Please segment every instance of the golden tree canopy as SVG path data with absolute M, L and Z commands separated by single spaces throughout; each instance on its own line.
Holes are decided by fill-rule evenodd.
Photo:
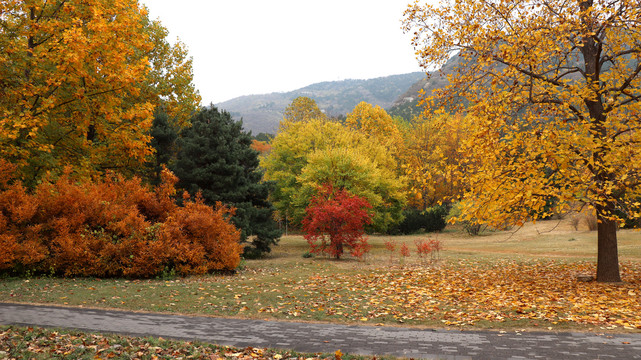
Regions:
M 151 152 L 148 133 L 154 108 L 164 101 L 171 114 L 188 114 L 201 100 L 191 84 L 191 65 L 182 46 L 170 46 L 165 43 L 166 30 L 158 23 L 148 21 L 146 10 L 135 0 L 89 0 L 81 2 L 32 0 L 27 1 L 9 0 L 0 2 L 0 135 L 0 156 L 18 165 L 27 181 L 36 181 L 44 172 L 72 165 L 79 172 L 91 173 L 100 170 L 130 168 L 142 162 Z
M 469 112 L 478 119 L 472 126 L 472 133 L 463 146 L 472 172 L 469 177 L 469 188 L 464 198 L 464 215 L 498 225 L 547 216 L 551 204 L 558 210 L 572 209 L 577 203 L 586 204 L 595 210 L 599 221 L 599 264 L 596 277 L 601 281 L 616 281 L 620 279 L 616 246 L 616 222 L 623 217 L 640 217 L 639 189 L 641 158 L 641 2 L 628 0 L 593 1 L 499 0 L 456 0 L 437 6 L 414 4 L 409 6 L 405 14 L 405 29 L 414 33 L 413 42 L 422 65 L 428 69 L 443 63 L 452 56 L 458 56 L 459 65 L 447 88 L 437 93 L 432 105 L 451 108 L 453 99 L 464 99 Z

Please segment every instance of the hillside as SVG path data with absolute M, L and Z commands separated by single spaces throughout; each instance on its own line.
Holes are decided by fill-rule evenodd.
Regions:
M 418 91 L 423 88 L 426 95 L 431 95 L 434 90 L 442 88 L 448 84 L 447 75 L 453 73 L 454 69 L 460 62 L 460 58 L 456 56 L 449 59 L 443 66 L 440 71 L 433 72 L 429 79 L 423 77 L 409 87 L 409 89 L 397 98 L 389 108 L 386 108 L 389 114 L 393 116 L 400 116 L 407 120 L 411 120 L 415 116 L 421 113 L 422 109 L 418 105 L 419 100 Z
M 363 101 L 386 108 L 391 107 L 395 100 L 409 88 L 426 75 L 421 72 L 390 76 L 364 80 L 348 80 L 318 83 L 289 92 L 242 96 L 215 105 L 219 108 L 230 112 L 234 118 L 238 120 L 242 119 L 245 130 L 250 130 L 255 134 L 262 132 L 273 133 L 277 130 L 278 124 L 282 119 L 284 109 L 297 97 L 304 96 L 314 99 L 322 111 L 331 116 L 347 115 L 359 102 Z

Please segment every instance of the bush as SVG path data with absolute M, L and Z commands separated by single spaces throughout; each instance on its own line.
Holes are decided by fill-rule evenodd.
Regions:
M 175 269 L 179 275 L 202 274 L 217 270 L 231 270 L 237 268 L 240 262 L 240 255 L 243 249 L 239 242 L 240 238 L 240 231 L 227 220 L 233 215 L 234 210 L 227 207 L 218 202 L 215 208 L 205 205 L 201 197 L 197 196 L 195 202 L 187 202 L 184 207 L 177 209 L 160 230 L 159 239 L 165 250 L 165 265 Z
M 441 241 L 437 239 L 430 239 L 426 240 L 422 239 L 416 239 L 415 243 L 417 250 L 418 255 L 422 263 L 427 263 L 427 255 L 429 254 L 431 258 L 430 260 L 433 261 L 440 259 L 440 252 L 443 247 Z
M 67 171 L 59 180 L 42 182 L 31 195 L 12 175 L 14 166 L 0 159 L 0 271 L 18 274 L 27 273 L 43 273 L 67 276 L 126 277 L 151 277 L 173 269 L 181 275 L 196 274 L 214 270 L 232 270 L 238 265 L 240 258 L 239 232 L 226 219 L 232 210 L 219 205 L 214 209 L 203 204 L 201 200 L 186 203 L 184 207 L 177 207 L 172 199 L 175 192 L 176 177 L 167 170 L 163 171 L 161 184 L 152 191 L 143 185 L 138 178 L 127 180 L 118 175 L 108 174 L 104 180 L 75 182 Z
M 421 231 L 430 232 L 435 232 L 443 230 L 447 224 L 445 219 L 448 213 L 446 206 L 434 206 L 436 207 L 429 208 L 423 211 L 416 209 L 408 209 L 404 211 L 404 220 L 396 226 L 393 232 L 404 234 L 413 234 Z

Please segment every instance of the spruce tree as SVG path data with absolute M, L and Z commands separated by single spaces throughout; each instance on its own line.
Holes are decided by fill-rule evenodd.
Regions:
M 183 130 L 180 137 L 177 141 L 178 151 L 175 163 L 171 168 L 180 180 L 178 185 L 193 196 L 200 190 L 206 203 L 214 205 L 217 201 L 236 207 L 236 213 L 232 219 L 234 223 L 242 232 L 242 239 L 245 243 L 245 257 L 257 257 L 269 251 L 271 246 L 277 243 L 281 233 L 272 216 L 274 208 L 267 199 L 271 184 L 262 180 L 262 173 L 259 169 L 258 152 L 250 148 L 252 135 L 243 131 L 241 122 L 234 121 L 229 113 L 211 106 L 202 109 L 191 120 L 191 126 Z

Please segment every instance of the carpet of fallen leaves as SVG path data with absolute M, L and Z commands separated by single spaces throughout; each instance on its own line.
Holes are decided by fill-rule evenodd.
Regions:
M 519 262 L 507 261 L 492 264 L 461 261 L 457 266 L 413 267 L 392 268 L 387 271 L 348 275 L 315 275 L 288 285 L 291 290 L 276 307 L 263 307 L 258 311 L 265 312 L 283 311 L 294 317 L 301 317 L 308 312 L 323 312 L 327 315 L 340 315 L 352 320 L 374 321 L 392 318 L 398 322 L 422 322 L 421 320 L 439 320 L 446 325 L 473 325 L 480 321 L 498 322 L 515 321 L 527 319 L 541 321 L 540 326 L 552 326 L 563 322 L 594 325 L 607 329 L 623 328 L 628 330 L 641 329 L 641 265 L 637 263 L 622 264 L 622 272 L 625 282 L 617 284 L 577 281 L 576 274 L 595 274 L 594 263 Z M 235 289 L 238 297 L 244 296 L 241 289 Z
M 641 262 L 625 262 L 621 264 L 622 283 L 610 284 L 577 281 L 578 274 L 595 274 L 595 264 L 591 262 L 552 260 L 444 260 L 431 265 L 390 265 L 385 262 L 368 265 L 355 262 L 340 262 L 317 259 L 278 267 L 266 262 L 233 276 L 208 276 L 160 280 L 38 279 L 17 279 L 0 283 L 0 295 L 15 301 L 147 311 L 248 318 L 278 319 L 383 325 L 393 324 L 503 329 L 516 328 L 535 328 L 543 330 L 594 329 L 638 332 L 641 328 Z
M 0 359 L 91 359 L 95 360 L 108 359 L 189 359 L 260 360 L 267 359 L 272 360 L 296 360 L 300 359 L 311 360 L 329 359 L 333 360 L 368 359 L 360 356 L 345 356 L 338 350 L 333 354 L 305 354 L 288 351 L 248 347 L 243 349 L 195 342 L 176 341 L 153 338 L 143 338 L 112 335 L 102 335 L 73 331 L 18 327 L 0 327 Z

